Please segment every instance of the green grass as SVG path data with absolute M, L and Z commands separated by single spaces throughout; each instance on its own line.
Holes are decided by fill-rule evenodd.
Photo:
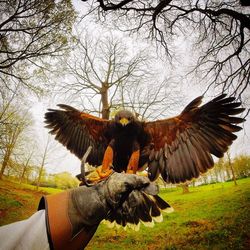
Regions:
M 26 184 L 21 184 L 4 180 L 0 180 L 0 225 L 2 225 L 25 219 L 32 215 L 36 210 L 40 199 L 43 195 L 56 193 L 61 191 L 61 190 L 49 188 L 39 188 L 37 192 L 36 187 Z
M 234 186 L 233 182 L 215 184 L 193 188 L 190 188 L 190 193 L 183 195 L 181 188 L 167 189 L 161 192 L 161 196 L 172 205 L 175 211 L 170 214 L 164 214 L 164 222 L 155 224 L 154 228 L 148 228 L 141 224 L 140 232 L 135 232 L 130 229 L 125 231 L 124 229 L 110 229 L 105 225 L 101 225 L 94 237 L 86 249 L 90 250 L 105 249 L 162 249 L 166 250 L 185 249 L 192 250 L 215 249 L 249 249 L 250 241 L 250 179 L 238 180 L 238 186 Z
M 148 228 L 141 224 L 139 232 L 128 229 L 116 228 L 110 229 L 105 225 L 101 224 L 86 249 L 88 250 L 109 249 L 115 249 L 124 250 L 133 249 L 140 250 L 144 249 L 175 250 L 179 249 L 188 250 L 204 250 L 209 249 L 214 250 L 233 249 L 237 250 L 244 249 L 249 249 L 250 243 L 250 178 L 237 181 L 239 186 L 234 186 L 234 182 L 221 183 L 198 187 L 190 188 L 190 193 L 183 195 L 181 188 L 175 188 L 162 190 L 160 196 L 170 203 L 175 211 L 170 214 L 164 214 L 164 221 L 161 223 L 156 223 L 153 228 Z M 61 192 L 58 189 L 42 188 L 37 192 L 33 186 L 25 185 L 4 181 L 0 181 L 0 225 L 27 218 L 36 210 L 40 197 L 47 193 L 52 193 Z

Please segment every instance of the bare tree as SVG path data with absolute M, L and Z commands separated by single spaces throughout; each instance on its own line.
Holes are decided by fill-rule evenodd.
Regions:
M 21 83 L 27 87 L 35 90 L 40 87 L 28 81 L 34 70 L 43 70 L 48 67 L 46 65 L 49 61 L 43 61 L 49 57 L 51 59 L 64 51 L 67 47 L 68 41 L 73 23 L 75 19 L 75 12 L 70 0 L 55 1 L 41 0 L 43 1 L 33 0 L 6 0 L 0 2 L 0 75 L 1 85 L 12 90 L 13 87 L 8 79 L 12 79 L 12 83 Z
M 129 108 L 136 113 L 140 113 L 142 118 L 159 116 L 163 109 L 158 108 L 160 103 L 165 109 L 174 103 L 173 98 L 175 92 L 173 89 L 173 84 L 167 80 L 165 74 L 161 74 L 161 77 L 157 77 L 157 73 L 155 65 L 155 60 L 150 54 L 150 50 L 142 49 L 132 54 L 133 49 L 133 45 L 130 46 L 123 43 L 121 39 L 115 38 L 109 33 L 108 36 L 103 35 L 102 37 L 92 38 L 87 34 L 83 37 L 79 35 L 78 43 L 76 48 L 71 57 L 67 61 L 66 69 L 64 71 L 70 74 L 66 82 L 62 82 L 60 91 L 68 93 L 71 97 L 71 104 L 80 97 L 85 111 L 91 112 L 95 112 L 103 118 L 109 118 L 111 112 L 116 109 L 123 108 Z M 152 114 L 154 109 L 154 116 Z
M 22 134 L 27 127 L 29 126 L 31 121 L 28 117 L 28 112 L 27 114 L 22 116 L 16 112 L 11 110 L 16 110 L 14 109 L 9 109 L 9 111 L 10 115 L 7 114 L 8 118 L 7 120 L 0 124 L 0 128 L 2 133 L 1 135 L 0 148 L 0 158 L 2 162 L 1 165 L 0 175 L 0 179 L 1 179 L 8 164 L 11 160 L 11 158 L 14 158 L 14 153 L 18 146 L 18 144 L 20 144 L 22 140 Z
M 31 145 L 34 147 L 28 152 L 27 153 L 27 154 L 22 165 L 23 167 L 23 168 L 20 175 L 19 181 L 20 185 L 22 183 L 27 172 L 31 165 L 31 161 L 35 151 L 34 145 Z
M 123 90 L 123 107 L 127 107 L 131 109 L 141 120 L 165 118 L 171 114 L 175 109 L 181 106 L 182 102 L 180 98 L 179 92 L 179 88 L 177 87 L 174 79 L 170 77 L 166 78 L 162 82 L 157 82 L 157 77 L 156 77 L 148 82 L 140 83 L 142 82 L 135 83 L 131 85 L 126 85 Z
M 16 110 L 12 110 L 12 112 L 10 112 L 10 107 L 13 106 L 14 106 L 15 98 L 17 95 L 18 90 L 18 86 L 12 91 L 14 92 L 10 92 L 5 88 L 0 89 L 0 142 L 1 140 L 1 135 L 3 135 L 4 131 L 2 131 L 3 127 L 2 125 L 8 121 Z
M 58 156 L 60 161 L 62 160 L 62 157 L 58 155 L 58 145 L 54 139 L 53 140 L 52 136 L 46 133 L 46 135 L 42 136 L 39 141 L 38 152 L 36 152 L 35 157 L 36 164 L 34 164 L 38 167 L 36 168 L 37 172 L 36 181 L 35 179 L 37 191 L 41 184 L 42 178 L 44 174 L 48 168 L 48 164 L 52 162 L 53 161 L 57 160 Z
M 40 163 L 39 171 L 37 179 L 36 187 L 37 191 L 40 185 L 42 174 L 44 170 L 46 162 L 46 158 L 48 157 L 49 147 L 49 137 L 48 137 L 44 150 L 42 156 L 41 165 Z
M 227 155 L 229 167 L 231 171 L 234 183 L 235 186 L 237 186 L 236 178 L 234 169 L 231 159 L 230 153 L 228 150 L 226 154 Z
M 195 47 L 194 53 L 197 57 L 195 69 L 201 76 L 208 85 L 220 86 L 222 91 L 229 91 L 240 96 L 246 89 L 249 85 L 250 79 L 250 50 L 249 46 L 250 38 L 249 32 L 250 28 L 249 8 L 243 7 L 245 0 L 241 5 L 239 0 L 219 1 L 207 0 L 209 1 L 193 0 L 186 1 L 164 0 L 159 1 L 157 0 L 150 1 L 144 0 L 140 1 L 126 0 L 113 1 L 107 0 L 98 0 L 90 3 L 87 0 L 88 10 L 87 14 L 94 13 L 99 20 L 101 20 L 107 24 L 111 23 L 116 25 L 121 30 L 138 33 L 144 37 L 151 38 L 164 47 L 168 55 L 172 57 L 176 51 L 171 45 L 176 37 L 183 36 L 187 39 L 191 39 Z
M 185 194 L 190 193 L 189 186 L 190 183 L 189 182 L 185 182 L 187 183 L 180 184 L 180 186 L 182 189 L 182 193 Z

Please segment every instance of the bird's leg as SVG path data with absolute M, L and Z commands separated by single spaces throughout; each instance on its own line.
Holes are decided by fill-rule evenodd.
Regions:
M 131 156 L 128 164 L 126 173 L 133 174 L 135 174 L 137 172 L 139 160 L 140 154 L 139 146 L 138 142 L 135 142 L 133 146 L 133 152 Z
M 110 144 L 105 151 L 102 164 L 102 167 L 97 169 L 97 171 L 101 179 L 109 176 L 113 171 L 111 168 L 113 161 L 113 149 L 111 145 L 112 144 Z

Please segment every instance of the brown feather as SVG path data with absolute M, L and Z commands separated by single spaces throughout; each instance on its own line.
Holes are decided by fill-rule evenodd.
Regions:
M 165 163 L 158 153 L 150 154 L 150 161 L 158 161 L 158 166 L 163 179 L 168 182 L 177 183 L 192 179 L 194 177 L 198 177 L 200 173 L 205 173 L 208 169 L 212 167 L 214 163 L 211 154 L 221 158 L 228 148 L 237 137 L 233 132 L 238 132 L 242 127 L 235 125 L 244 122 L 244 119 L 234 116 L 243 112 L 245 108 L 240 108 L 241 102 L 235 102 L 235 97 L 227 97 L 224 93 L 200 107 L 202 96 L 195 99 L 187 105 L 180 115 L 172 118 L 145 123 L 145 129 L 150 135 L 152 139 L 151 143 L 154 143 L 154 151 L 160 152 L 163 148 Z M 161 168 L 164 166 L 165 170 Z
M 50 129 L 50 133 L 54 135 L 56 140 L 57 140 L 69 150 L 81 159 L 84 153 L 91 144 L 93 148 L 87 160 L 91 165 L 101 165 L 102 161 L 100 155 L 103 155 L 106 147 L 108 143 L 104 136 L 104 132 L 106 128 L 110 123 L 110 121 L 103 119 L 81 112 L 74 108 L 63 104 L 59 104 L 60 110 L 52 109 L 48 109 L 48 111 L 45 115 L 45 119 L 46 127 Z

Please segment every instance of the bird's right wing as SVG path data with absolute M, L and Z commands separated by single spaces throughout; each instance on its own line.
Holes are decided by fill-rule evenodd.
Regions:
M 92 146 L 92 151 L 88 157 L 87 162 L 92 165 L 101 165 L 104 153 L 108 143 L 104 135 L 105 130 L 110 122 L 109 120 L 102 119 L 82 112 L 70 106 L 62 104 L 58 104 L 61 109 L 48 109 L 48 112 L 45 113 L 45 123 L 47 124 L 46 128 L 49 128 L 51 134 L 55 135 L 55 139 L 57 140 L 80 159 L 81 159 L 89 146 Z

